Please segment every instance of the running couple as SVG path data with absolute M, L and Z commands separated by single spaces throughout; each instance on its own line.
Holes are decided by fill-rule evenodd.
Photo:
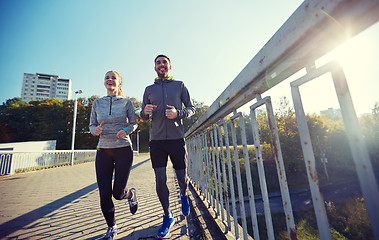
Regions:
M 150 156 L 155 175 L 156 191 L 164 212 L 163 223 L 158 232 L 158 238 L 165 238 L 169 233 L 171 228 L 175 222 L 174 217 L 169 207 L 169 191 L 166 183 L 167 181 L 166 169 L 169 156 L 174 167 L 180 188 L 181 208 L 183 215 L 188 216 L 190 211 L 187 189 L 186 169 L 187 165 L 187 156 L 184 139 L 184 132 L 182 120 L 194 114 L 195 110 L 188 91 L 183 82 L 175 80 L 169 74 L 171 67 L 170 59 L 164 55 L 158 55 L 154 61 L 157 77 L 152 85 L 145 88 L 140 116 L 144 120 L 151 119 L 150 138 Z M 111 196 L 118 200 L 127 199 L 131 213 L 135 214 L 138 208 L 136 189 L 126 187 L 133 160 L 132 144 L 129 136 L 138 126 L 136 120 L 134 108 L 130 100 L 125 97 L 121 89 L 122 81 L 120 74 L 115 71 L 108 71 L 105 76 L 104 84 L 107 91 L 107 95 L 93 102 L 89 128 L 93 135 L 100 136 L 96 158 L 96 176 L 99 189 L 101 208 L 108 227 L 104 239 L 113 239 L 117 234 L 117 229 L 115 217 L 115 208 Z M 115 175 L 112 189 L 112 182 L 113 170 Z M 182 109 L 183 103 L 185 107 Z

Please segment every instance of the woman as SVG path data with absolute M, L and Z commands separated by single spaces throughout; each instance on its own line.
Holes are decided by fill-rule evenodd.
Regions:
M 89 128 L 91 133 L 96 136 L 100 136 L 96 156 L 95 167 L 96 165 L 96 175 L 100 196 L 100 203 L 102 211 L 108 227 L 106 235 L 103 239 L 113 239 L 117 234 L 117 229 L 115 217 L 115 208 L 112 199 L 112 195 L 116 200 L 127 199 L 130 206 L 130 211 L 134 215 L 138 207 L 136 192 L 135 188 L 127 189 L 126 186 L 132 164 L 133 158 L 132 144 L 129 136 L 138 126 L 136 120 L 134 108 L 131 101 L 125 97 L 121 89 L 122 83 L 122 79 L 119 73 L 115 71 L 108 71 L 105 76 L 104 84 L 107 91 L 107 95 L 94 101 L 92 108 Z M 113 187 L 112 182 L 113 170 L 115 173 Z

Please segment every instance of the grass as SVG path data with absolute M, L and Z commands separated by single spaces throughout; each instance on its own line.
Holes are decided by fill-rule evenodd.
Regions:
M 363 198 L 355 198 L 339 203 L 327 202 L 326 205 L 327 212 L 332 239 L 336 240 L 359 239 L 372 240 L 374 239 L 368 215 L 365 207 Z M 297 239 L 306 240 L 318 240 L 320 238 L 315 217 L 314 209 L 307 209 L 309 210 L 298 211 L 294 212 L 294 215 L 297 232 Z M 275 238 L 279 240 L 289 240 L 287 231 L 284 213 L 274 213 L 272 216 Z M 264 216 L 258 216 L 259 235 L 261 239 L 267 239 L 267 233 Z M 251 225 L 251 219 L 247 218 L 248 226 L 248 231 L 250 236 L 254 236 Z
M 346 199 L 342 202 L 330 202 L 326 203 L 328 218 L 332 239 L 374 239 L 373 236 L 370 223 L 365 206 L 363 198 L 356 198 L 352 197 L 351 199 Z M 297 239 L 320 239 L 315 214 L 313 208 L 307 210 L 294 212 L 295 222 L 297 230 Z M 275 161 L 273 157 L 271 146 L 267 144 L 261 146 L 264 163 L 266 181 L 269 192 L 280 191 Z M 287 181 L 290 189 L 309 187 L 304 162 L 298 159 L 295 166 L 298 171 L 292 171 L 293 165 L 289 165 L 288 159 L 284 159 L 286 166 Z M 274 213 L 272 217 L 275 234 L 275 239 L 288 239 L 285 217 L 283 213 Z M 248 145 L 249 159 L 253 182 L 254 194 L 260 194 L 260 189 L 254 145 Z M 247 196 L 247 190 L 245 164 L 242 146 L 238 146 L 238 152 L 244 195 Z M 336 183 L 343 182 L 357 176 L 354 169 L 341 173 L 335 172 L 332 177 L 330 183 Z M 264 216 L 258 216 L 259 228 L 261 239 L 267 239 L 267 231 Z M 230 150 L 232 161 L 234 184 L 236 184 L 236 175 L 233 148 L 231 145 Z M 253 237 L 251 218 L 247 218 L 249 235 Z M 319 174 L 321 176 L 323 172 L 320 169 Z M 227 151 L 226 146 L 222 150 Z M 320 185 L 324 181 L 320 179 Z M 227 159 L 225 161 L 227 167 Z M 235 190 L 237 194 L 236 186 Z
M 46 169 L 59 167 L 66 166 L 70 164 L 69 162 L 65 162 L 67 163 L 63 163 L 55 165 L 40 166 L 36 166 L 32 167 L 24 168 L 15 169 L 15 173 L 21 173 L 40 170 Z

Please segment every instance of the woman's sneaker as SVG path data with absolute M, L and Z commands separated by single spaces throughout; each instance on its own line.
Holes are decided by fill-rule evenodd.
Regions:
M 138 203 L 137 199 L 136 190 L 135 188 L 131 188 L 130 191 L 132 193 L 132 197 L 131 198 L 127 198 L 128 200 L 129 205 L 130 209 L 130 212 L 133 214 L 135 214 L 138 208 Z
M 115 239 L 115 238 L 117 234 L 117 226 L 115 225 L 112 227 L 108 227 L 105 237 L 104 236 L 103 240 L 111 240 Z
M 180 196 L 181 198 L 181 209 L 182 213 L 184 216 L 188 216 L 190 212 L 190 207 L 189 202 L 188 195 L 184 195 L 186 196 Z
M 174 224 L 175 222 L 172 212 L 170 213 L 171 217 L 169 216 L 164 215 L 163 219 L 163 223 L 161 227 L 158 231 L 158 237 L 160 238 L 164 238 L 169 235 L 170 229 Z

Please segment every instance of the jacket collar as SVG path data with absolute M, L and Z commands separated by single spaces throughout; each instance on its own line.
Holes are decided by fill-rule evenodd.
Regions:
M 173 80 L 173 76 L 170 76 L 169 78 L 163 81 L 163 80 L 159 78 L 155 78 L 155 79 L 154 83 L 158 84 L 162 84 L 164 82 L 172 82 Z
M 124 97 L 118 95 L 116 96 L 105 96 L 102 98 L 108 99 L 112 99 L 114 102 L 114 100 L 118 100 L 124 98 Z

